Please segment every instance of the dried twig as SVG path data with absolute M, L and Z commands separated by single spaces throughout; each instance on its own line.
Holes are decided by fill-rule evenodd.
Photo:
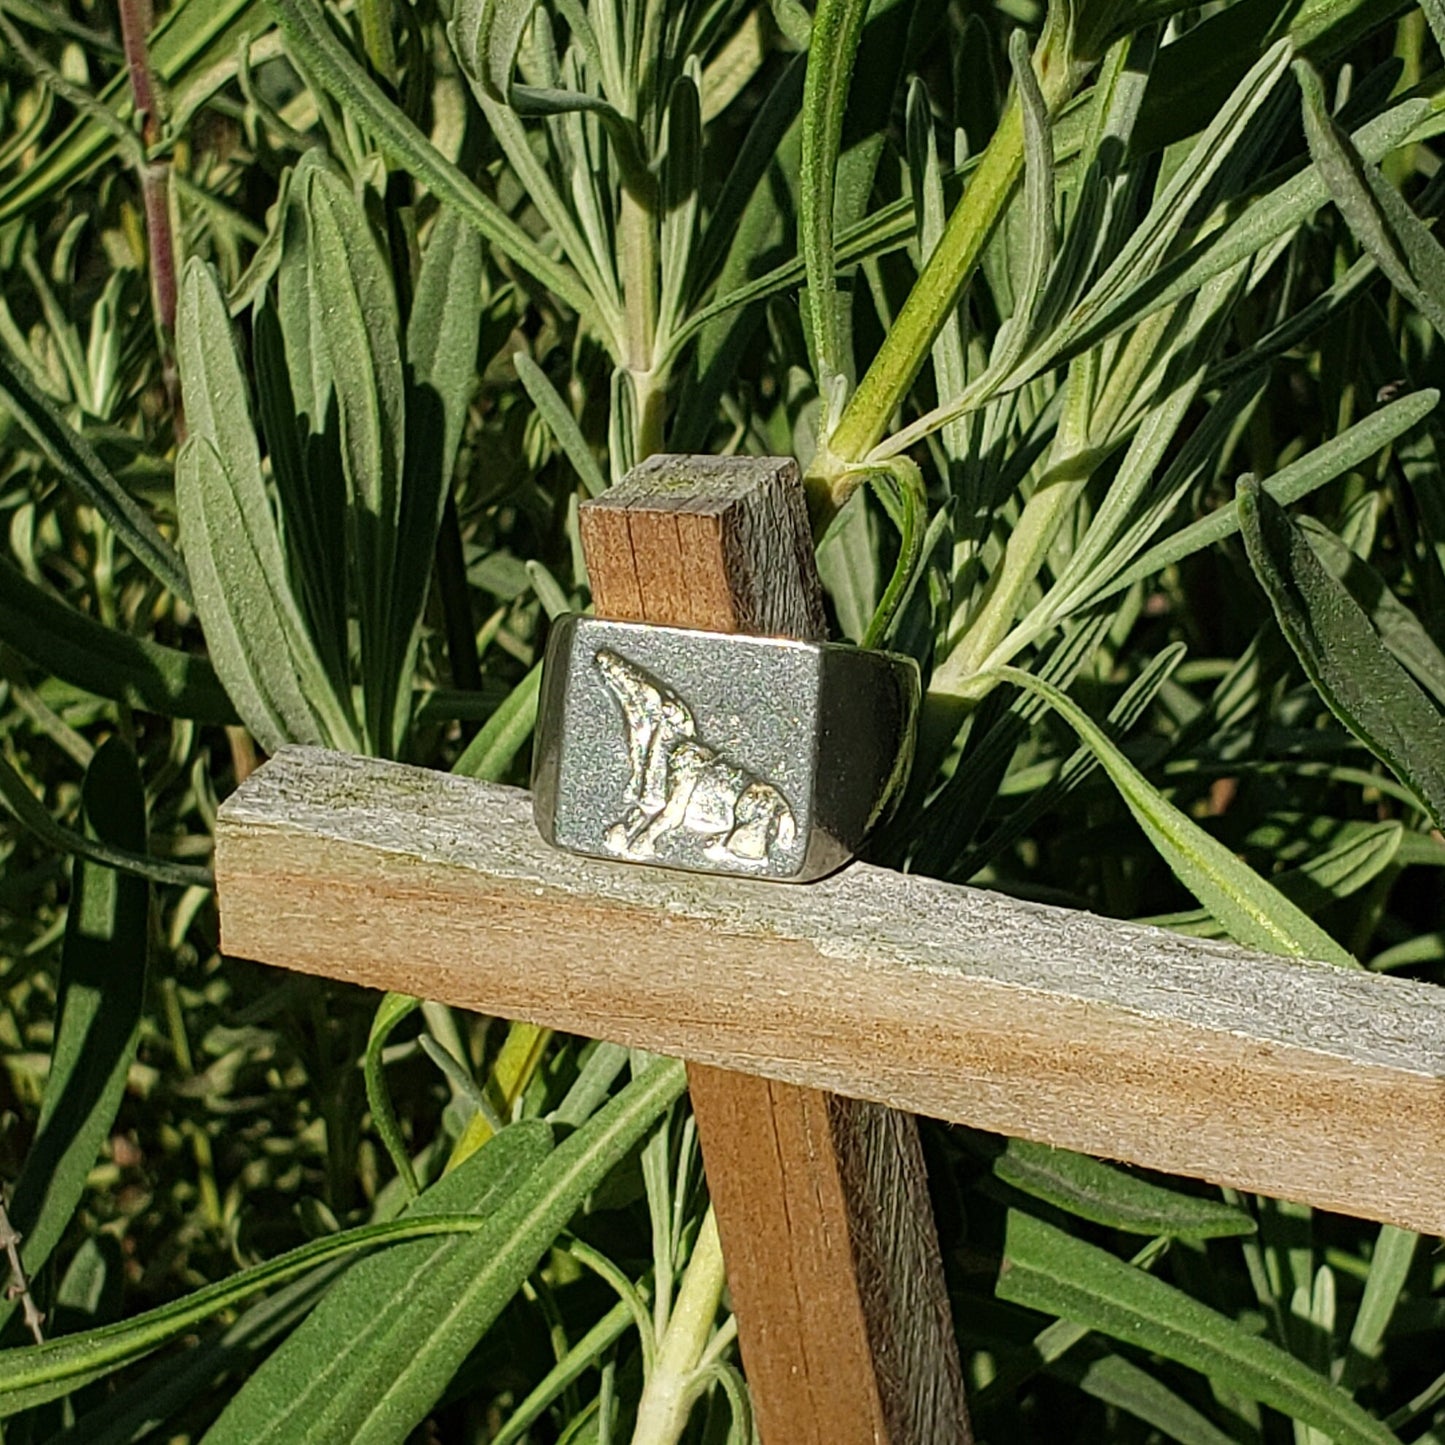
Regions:
M 44 1342 L 42 1327 L 45 1317 L 31 1295 L 19 1249 L 22 1237 L 14 1228 L 8 1216 L 3 1191 L 0 1191 L 0 1247 L 8 1258 L 10 1279 L 5 1289 L 5 1296 L 10 1300 L 20 1299 L 24 1321 L 38 1345 Z

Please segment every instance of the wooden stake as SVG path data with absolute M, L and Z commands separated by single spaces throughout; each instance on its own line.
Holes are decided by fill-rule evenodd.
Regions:
M 689 1086 L 724 1251 L 744 1362 L 763 1445 L 953 1445 L 970 1439 L 960 1370 L 915 1119 L 880 1107 L 770 1080 L 690 1064 Z M 777 459 L 654 456 L 634 470 L 621 485 L 580 509 L 580 528 L 597 616 L 717 631 L 820 639 L 827 629 L 802 489 L 795 463 Z

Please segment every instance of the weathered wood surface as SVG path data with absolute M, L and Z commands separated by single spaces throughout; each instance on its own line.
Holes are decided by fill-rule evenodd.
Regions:
M 758 1426 L 765 1445 L 964 1445 L 970 1436 L 961 1376 L 916 1120 L 873 1104 L 691 1062 L 689 1084 Z M 618 487 L 581 507 L 579 522 L 596 614 L 609 619 L 806 639 L 825 637 L 826 621 L 800 477 L 791 459 L 654 456 L 635 468 Z
M 537 838 L 526 793 L 402 766 L 303 749 L 287 749 L 250 778 L 220 810 L 216 864 L 226 952 L 538 1023 L 1422 1230 L 1445 1234 L 1445 990 L 1415 982 L 1287 960 L 859 864 L 808 888 L 696 876 L 560 855 Z

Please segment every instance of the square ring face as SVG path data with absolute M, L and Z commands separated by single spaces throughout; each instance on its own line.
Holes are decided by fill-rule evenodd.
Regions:
M 822 652 L 811 644 L 578 618 L 560 625 L 550 645 L 535 786 L 550 810 L 552 842 L 579 853 L 708 872 L 775 878 L 795 878 L 804 868 L 812 830 Z

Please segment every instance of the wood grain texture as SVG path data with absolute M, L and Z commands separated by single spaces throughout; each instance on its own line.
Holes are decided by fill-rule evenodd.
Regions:
M 616 487 L 580 507 L 579 524 L 597 616 L 613 620 L 813 640 L 825 638 L 826 624 L 803 493 L 796 464 L 791 459 L 656 455 L 639 465 Z
M 760 1434 L 766 1445 L 937 1445 L 970 1439 L 961 1377 L 916 1121 L 874 1104 L 690 1063 L 689 1085 Z M 604 496 L 583 505 L 579 520 L 596 612 L 600 617 L 717 631 L 821 639 L 827 631 L 800 474 L 791 459 L 653 456 Z
M 286 749 L 252 776 L 220 810 L 215 861 L 227 953 L 538 1023 L 1441 1235 L 1445 1233 L 1445 988 L 1287 959 L 858 864 L 807 888 L 690 875 L 557 854 L 536 836 L 527 793 L 407 767 L 306 749 Z

